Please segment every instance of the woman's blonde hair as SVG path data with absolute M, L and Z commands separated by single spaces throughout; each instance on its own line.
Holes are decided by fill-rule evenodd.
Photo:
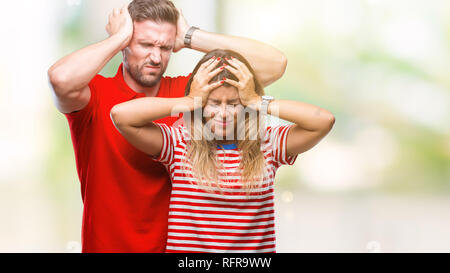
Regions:
M 187 146 L 185 158 L 187 164 L 182 164 L 182 166 L 191 166 L 192 170 L 192 175 L 197 179 L 199 186 L 209 191 L 216 191 L 223 192 L 223 188 L 220 181 L 229 181 L 227 177 L 221 179 L 218 170 L 221 166 L 222 162 L 217 162 L 216 157 L 216 150 L 217 144 L 214 138 L 209 138 L 204 136 L 204 131 L 205 121 L 202 115 L 202 122 L 194 122 L 195 116 L 195 112 L 190 112 L 191 120 L 187 122 L 194 126 L 187 126 L 190 137 L 187 142 Z M 238 126 L 245 126 L 243 131 L 244 135 L 238 139 L 238 147 L 241 154 L 241 160 L 239 168 L 242 186 L 248 195 L 252 189 L 260 187 L 263 183 L 263 179 L 266 170 L 264 156 L 261 147 L 260 125 L 258 121 L 259 113 L 254 111 L 252 113 L 244 114 L 244 124 L 238 124 Z M 219 67 L 226 63 L 226 58 L 235 58 L 244 63 L 253 75 L 255 91 L 260 96 L 264 95 L 264 91 L 253 70 L 249 63 L 243 56 L 236 52 L 229 50 L 216 49 L 207 53 L 199 62 L 194 69 L 186 86 L 185 95 L 189 94 L 192 81 L 200 66 L 205 62 L 213 57 L 220 57 L 221 59 L 217 66 Z M 210 80 L 210 83 L 222 80 L 224 77 L 233 80 L 238 81 L 235 75 L 225 69 Z M 224 83 L 225 88 L 231 86 L 227 83 Z M 252 135 L 251 129 L 254 133 L 255 127 L 257 133 Z M 195 138 L 192 136 L 203 136 L 200 138 Z M 247 109 L 246 112 L 252 111 Z M 185 171 L 190 171 L 186 168 Z

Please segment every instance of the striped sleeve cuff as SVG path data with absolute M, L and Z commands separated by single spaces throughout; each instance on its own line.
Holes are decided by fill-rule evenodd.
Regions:
M 170 164 L 173 160 L 174 146 L 173 131 L 172 133 L 173 128 L 161 123 L 155 123 L 155 125 L 156 125 L 160 128 L 162 136 L 162 146 L 161 151 L 159 155 L 155 157 L 151 157 L 155 160 L 160 162 L 164 164 Z
M 289 131 L 293 125 L 286 125 L 282 126 L 277 126 L 272 128 L 271 136 L 272 144 L 272 148 L 274 159 L 274 161 L 282 165 L 293 165 L 296 160 L 298 155 L 292 156 L 288 156 L 287 151 L 287 138 Z

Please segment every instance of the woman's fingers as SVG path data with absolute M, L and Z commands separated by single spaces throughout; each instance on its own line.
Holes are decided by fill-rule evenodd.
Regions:
M 238 70 L 244 74 L 249 75 L 251 75 L 251 73 L 245 64 L 240 61 L 236 58 L 231 57 L 231 59 L 227 59 L 228 62 Z
M 230 66 L 226 68 L 231 72 L 242 82 L 246 81 L 251 78 L 252 75 L 245 65 L 237 59 L 235 58 L 231 58 L 226 60 L 230 63 Z
M 235 87 L 239 90 L 241 86 L 240 86 L 239 82 L 226 78 L 221 82 L 225 82 Z
M 217 81 L 208 85 L 207 87 L 207 91 L 209 92 L 221 86 L 222 86 L 225 81 L 223 80 L 221 81 Z
M 221 60 L 221 57 L 217 57 L 219 58 L 215 58 L 215 60 L 207 65 L 204 70 L 207 73 L 211 72 L 217 65 Z
M 221 72 L 222 70 L 223 72 L 224 66 L 220 66 L 222 67 L 219 67 L 212 71 L 208 73 L 207 78 L 208 82 L 215 76 Z
M 206 67 L 207 67 L 211 64 L 216 61 L 215 57 L 213 57 L 203 63 L 199 68 L 199 71 L 198 69 L 197 73 L 202 71 L 206 69 Z
M 218 64 L 220 62 L 220 58 L 215 59 L 213 56 L 214 59 L 208 60 L 207 62 L 203 63 L 200 69 L 198 70 L 197 75 L 199 81 L 204 83 L 207 84 L 212 78 L 223 70 L 223 67 L 219 67 L 212 71 L 211 70 L 215 68 Z
M 234 75 L 240 80 L 242 77 L 242 73 L 237 69 L 231 65 L 227 65 L 226 67 L 225 65 L 225 69 L 226 69 Z

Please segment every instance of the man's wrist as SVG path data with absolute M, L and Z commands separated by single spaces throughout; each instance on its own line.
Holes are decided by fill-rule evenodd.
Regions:
M 198 27 L 192 26 L 191 27 L 190 26 L 186 32 L 185 31 L 183 43 L 185 48 L 192 48 L 191 43 L 192 45 L 192 37 L 195 31 L 199 29 Z
M 127 46 L 131 38 L 128 34 L 120 32 L 119 32 L 110 36 L 109 39 L 113 41 L 119 45 L 120 49 L 121 50 Z

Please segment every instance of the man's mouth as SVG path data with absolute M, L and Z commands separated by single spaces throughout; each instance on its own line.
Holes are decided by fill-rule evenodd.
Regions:
M 159 70 L 160 68 L 160 66 L 145 65 L 144 68 L 146 68 L 150 70 Z

